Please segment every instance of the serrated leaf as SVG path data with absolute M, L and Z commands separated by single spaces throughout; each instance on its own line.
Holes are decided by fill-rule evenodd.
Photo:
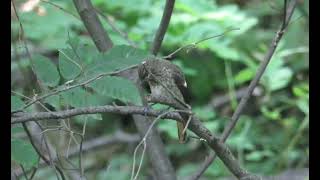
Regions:
M 11 96 L 11 111 L 15 111 L 20 109 L 21 108 L 25 105 L 23 101 L 19 98 L 16 96 Z
M 138 64 L 145 60 L 148 55 L 146 51 L 139 49 L 134 48 L 130 46 L 124 45 L 117 45 L 119 46 L 115 46 L 111 49 L 105 54 L 100 54 L 98 55 L 96 60 L 86 68 L 85 74 L 89 76 L 92 76 L 96 74 L 102 73 L 106 73 L 115 71 L 121 69 L 134 65 Z
M 73 107 L 86 107 L 90 106 L 99 105 L 98 101 L 94 95 L 90 93 L 79 87 L 78 87 L 62 93 L 61 94 L 64 99 L 64 101 Z
M 41 55 L 36 55 L 33 57 L 34 69 L 34 70 L 37 76 L 41 81 L 44 85 L 52 87 L 58 85 L 60 78 L 57 68 L 50 59 Z
M 118 77 L 104 77 L 88 85 L 91 87 L 98 93 L 102 95 L 111 97 L 125 102 L 129 102 L 133 103 L 137 105 L 141 105 L 142 104 L 139 92 L 136 86 L 130 81 L 126 79 Z
M 26 168 L 30 168 L 36 165 L 38 161 L 38 155 L 30 143 L 19 139 L 14 139 L 16 138 L 12 139 L 11 140 L 11 159 Z
M 79 57 L 75 53 L 73 49 L 69 48 L 64 48 L 66 49 L 60 49 L 59 52 L 59 69 L 61 74 L 65 79 L 69 80 L 73 79 L 78 76 L 81 72 L 82 70 L 82 66 Z
M 69 105 L 73 107 L 86 107 L 93 106 L 102 105 L 99 100 L 97 96 L 88 92 L 83 89 L 79 87 L 79 88 L 72 89 L 61 94 L 64 101 L 65 102 Z M 77 121 L 84 122 L 83 120 L 87 119 L 94 120 L 102 120 L 101 114 L 86 114 L 88 115 L 84 115 L 77 117 L 75 117 Z

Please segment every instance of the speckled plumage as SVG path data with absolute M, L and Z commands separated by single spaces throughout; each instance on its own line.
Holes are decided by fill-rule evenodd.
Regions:
M 169 61 L 155 58 L 150 60 L 145 61 L 144 64 L 139 67 L 139 78 L 148 85 L 149 85 L 151 93 L 151 99 L 155 98 L 158 99 L 165 99 L 167 102 L 163 104 L 168 104 L 178 109 L 183 106 L 180 102 L 185 102 L 184 97 L 181 91 L 181 88 L 186 86 L 186 83 L 184 75 L 179 67 L 173 64 Z M 183 143 L 186 139 L 186 133 L 182 134 L 182 131 L 185 127 L 183 123 L 177 122 L 178 130 L 179 142 Z M 174 96 L 166 89 L 168 88 L 174 95 Z M 185 114 L 181 115 L 185 119 Z M 148 74 L 151 73 L 152 75 Z M 179 100 L 175 99 L 178 98 Z

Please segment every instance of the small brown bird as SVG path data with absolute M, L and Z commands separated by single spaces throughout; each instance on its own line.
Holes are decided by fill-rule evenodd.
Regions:
M 177 109 L 186 109 L 185 96 L 184 97 L 187 87 L 185 77 L 180 68 L 174 64 L 169 61 L 154 57 L 154 58 L 146 61 L 140 66 L 138 70 L 139 74 L 139 77 L 143 83 L 144 87 L 149 87 L 151 92 L 150 96 L 147 98 L 151 101 L 155 100 L 155 101 L 160 103 L 169 105 Z M 181 117 L 184 119 L 184 123 L 178 122 L 177 123 L 179 142 L 184 144 L 186 141 L 186 132 L 183 133 L 183 129 L 185 128 L 185 124 L 189 116 L 184 113 L 180 113 Z

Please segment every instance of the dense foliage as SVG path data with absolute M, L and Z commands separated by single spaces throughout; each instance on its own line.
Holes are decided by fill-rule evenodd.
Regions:
M 92 0 L 93 4 L 103 13 L 139 47 L 135 49 L 100 16 L 101 21 L 116 45 L 107 53 L 99 54 L 80 20 L 71 14 L 78 16 L 71 0 L 55 0 L 49 1 L 61 6 L 62 10 L 42 0 L 30 11 L 21 8 L 25 1 L 15 1 L 24 31 L 22 35 L 19 23 L 13 10 L 11 24 L 11 48 L 12 52 L 11 73 L 12 109 L 17 110 L 29 100 L 16 94 L 34 97 L 40 88 L 34 80 L 31 68 L 47 92 L 87 80 L 101 73 L 110 72 L 139 63 L 145 58 L 162 15 L 165 0 Z M 174 12 L 166 35 L 159 56 L 165 56 L 182 46 L 213 36 L 221 34 L 232 28 L 238 29 L 226 33 L 222 36 L 204 41 L 196 46 L 179 52 L 173 62 L 181 67 L 186 76 L 191 95 L 191 104 L 195 113 L 211 131 L 221 133 L 237 105 L 243 90 L 254 76 L 259 64 L 263 58 L 282 19 L 282 1 L 252 1 L 176 0 Z M 282 40 L 245 111 L 227 143 L 243 166 L 254 173 L 263 174 L 276 174 L 287 169 L 309 167 L 309 139 L 308 135 L 309 115 L 309 56 L 308 1 L 301 1 L 293 16 L 292 21 Z M 104 77 L 84 88 L 76 88 L 48 98 L 44 101 L 57 109 L 108 104 L 116 99 L 118 104 L 129 102 L 141 104 L 138 91 L 130 81 L 119 77 Z M 135 143 L 119 143 L 110 146 L 90 151 L 84 155 L 84 165 L 89 179 L 129 179 L 131 174 L 132 156 Z M 194 139 L 183 145 L 177 143 L 177 131 L 174 121 L 165 120 L 159 122 L 157 126 L 165 143 L 167 151 L 180 179 L 193 173 L 199 166 L 210 150 L 201 141 Z M 112 134 L 120 129 L 130 133 L 136 133 L 136 129 L 130 117 L 111 114 L 77 116 L 74 121 L 70 121 L 72 129 L 78 132 L 82 131 L 82 126 L 86 124 L 85 141 L 97 137 Z M 15 124 L 12 128 L 12 159 L 15 165 L 20 164 L 26 169 L 36 166 L 39 159 L 26 137 L 21 126 Z M 216 160 L 205 173 L 204 178 L 231 176 L 220 160 Z M 57 137 L 58 132 L 49 132 L 48 135 L 63 152 L 67 150 L 59 138 L 63 137 L 66 145 L 71 138 L 67 135 Z M 55 173 L 49 167 L 37 171 L 36 179 L 55 179 Z M 148 161 L 144 161 L 140 178 L 146 178 L 150 172 Z M 25 45 L 21 39 L 23 34 L 32 57 L 32 62 L 26 53 Z M 39 107 L 31 106 L 26 110 L 33 111 Z M 98 95 L 93 95 L 92 90 L 98 91 Z M 77 162 L 77 157 L 71 161 Z M 72 141 L 71 145 L 78 145 Z

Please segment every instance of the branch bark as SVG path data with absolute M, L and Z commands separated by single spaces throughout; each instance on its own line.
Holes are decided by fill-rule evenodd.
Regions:
M 89 0 L 74 0 L 74 3 L 86 27 L 94 41 L 100 52 L 104 52 L 108 50 L 108 49 L 112 47 L 112 42 L 109 38 L 107 34 L 104 30 Z M 152 130 L 151 134 L 154 135 L 150 137 L 148 144 L 149 147 L 158 147 L 156 148 L 148 148 L 148 155 L 151 160 L 156 153 L 160 159 L 165 159 L 165 161 L 156 160 L 151 162 L 156 173 L 158 179 L 166 179 L 170 177 L 170 179 L 176 179 L 173 169 L 172 165 L 169 159 L 164 150 L 163 144 L 158 133 L 156 131 Z M 143 124 L 147 124 L 148 120 L 142 116 L 133 116 L 135 123 L 138 128 L 140 134 L 143 134 L 149 127 L 145 128 Z M 133 73 L 134 71 L 131 71 L 132 73 L 128 74 L 127 79 L 138 79 L 137 73 Z M 152 149 L 157 149 L 157 151 L 151 152 Z M 160 162 L 167 162 L 164 164 Z
M 84 153 L 111 145 L 115 144 L 126 143 L 134 143 L 139 142 L 140 138 L 138 134 L 130 134 L 120 131 L 118 131 L 112 135 L 108 136 L 99 137 L 92 139 L 88 140 L 82 144 L 82 152 Z M 69 158 L 73 157 L 79 153 L 79 145 L 69 149 Z M 23 175 L 23 171 L 14 170 L 15 176 L 19 177 Z M 45 161 L 41 161 L 39 164 L 38 168 L 48 167 Z M 60 160 L 56 156 L 53 160 L 54 163 L 58 163 L 56 162 Z
M 162 17 L 161 21 L 155 36 L 152 45 L 151 50 L 150 50 L 152 54 L 156 55 L 158 52 L 160 48 L 166 32 L 171 18 L 172 13 L 174 8 L 175 0 L 166 0 L 166 2 Z
M 138 114 L 148 116 L 152 116 L 156 117 L 164 112 L 160 110 L 155 110 L 151 109 L 147 110 L 142 106 L 113 106 L 108 105 L 104 106 L 101 106 L 84 108 L 80 108 L 62 111 L 56 112 L 25 113 L 15 113 L 16 117 L 12 117 L 11 124 L 24 122 L 48 119 L 58 119 L 70 117 L 83 114 L 90 114 L 107 112 L 111 113 L 124 114 Z M 230 151 L 227 146 L 226 146 L 202 124 L 200 120 L 194 116 L 193 116 L 188 128 L 196 134 L 201 138 L 206 140 L 210 147 L 216 152 L 219 157 L 233 174 L 240 179 L 243 179 L 247 177 L 255 177 L 254 179 L 258 179 L 256 177 L 242 169 L 239 164 Z M 183 121 L 179 113 L 171 112 L 162 117 L 168 119 L 173 119 L 179 121 Z M 167 161 L 160 158 L 160 160 L 156 159 L 161 166 L 160 167 L 166 169 L 161 172 L 168 171 L 170 174 L 170 169 L 166 168 L 162 166 Z M 155 157 L 160 156 L 155 153 L 163 150 L 155 149 L 152 153 L 158 155 Z M 148 124 L 144 124 L 142 128 L 149 127 Z M 158 146 L 154 145 L 149 147 L 149 149 Z M 141 121 L 144 123 L 145 118 Z M 139 121 L 138 117 L 135 121 Z M 164 178 L 164 175 L 160 176 Z
M 226 141 L 238 121 L 241 114 L 246 106 L 247 103 L 264 72 L 270 61 L 287 27 L 296 6 L 297 2 L 297 0 L 292 0 L 288 8 L 284 7 L 285 15 L 283 22 L 280 27 L 278 31 L 276 33 L 270 45 L 269 49 L 260 65 L 254 78 L 250 83 L 247 89 L 245 94 L 242 98 L 229 123 L 225 128 L 221 137 L 221 141 L 222 143 Z M 209 155 L 194 175 L 191 176 L 190 180 L 195 180 L 200 178 L 200 177 L 215 159 L 217 154 L 213 152 Z
M 137 114 L 156 117 L 156 116 L 160 115 L 162 111 L 159 110 L 155 110 L 151 109 L 147 111 L 146 112 L 145 107 L 141 106 L 118 106 L 107 105 L 103 106 L 87 107 L 82 108 L 78 108 L 67 110 L 58 111 L 52 112 L 43 112 L 25 113 L 23 112 L 15 113 L 13 117 L 11 117 L 11 124 L 21 123 L 30 121 L 49 120 L 53 120 L 69 118 L 74 116 L 87 114 L 108 113 L 113 113 L 125 115 L 133 114 Z M 181 119 L 178 115 L 178 113 L 169 113 L 163 117 L 177 120 L 181 120 Z
M 112 41 L 109 37 L 107 33 L 103 28 L 103 27 L 96 13 L 96 12 L 91 3 L 90 0 L 73 0 L 73 1 L 80 16 L 85 26 L 94 42 L 96 46 L 100 52 L 105 52 L 113 46 L 113 42 Z

